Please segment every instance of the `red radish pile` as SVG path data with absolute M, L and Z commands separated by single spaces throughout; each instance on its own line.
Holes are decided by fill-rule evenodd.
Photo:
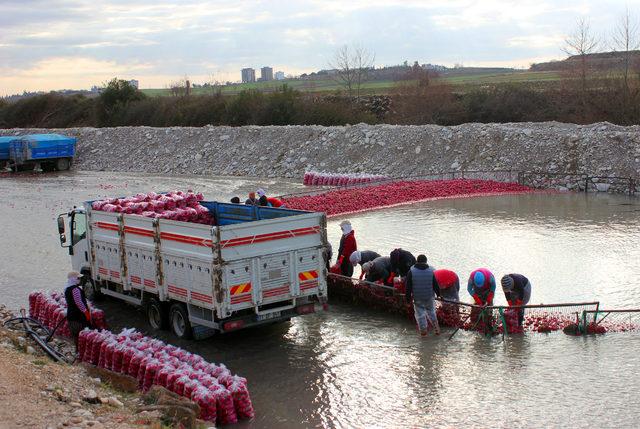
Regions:
M 67 306 L 65 298 L 62 293 L 47 291 L 35 291 L 29 294 L 29 316 L 34 319 L 37 320 L 50 330 L 54 329 L 59 323 L 63 323 L 56 329 L 56 334 L 63 336 L 70 337 L 71 335 L 66 319 Z M 90 305 L 92 320 L 95 328 L 100 329 L 106 329 L 105 315 L 103 311 Z
M 186 222 L 214 225 L 214 218 L 207 208 L 199 203 L 204 200 L 203 194 L 190 191 L 185 192 L 181 191 L 172 191 L 165 194 L 158 194 L 154 192 L 144 193 L 140 193 L 130 197 L 99 200 L 92 202 L 92 209 L 98 211 L 113 212 L 137 215 L 152 218 L 168 219 Z
M 531 188 L 517 184 L 483 180 L 455 179 L 457 180 L 411 181 L 401 181 L 356 188 L 332 190 L 318 195 L 291 197 L 284 200 L 288 208 L 319 212 L 326 212 L 328 216 L 333 216 L 365 211 L 381 207 L 386 207 L 434 199 L 473 196 L 491 195 L 503 193 L 517 193 L 534 192 Z
M 304 174 L 303 184 L 309 186 L 345 186 L 357 184 L 374 182 L 388 179 L 388 176 L 358 173 L 345 174 L 309 171 Z
M 140 388 L 145 391 L 153 385 L 158 385 L 166 388 L 199 404 L 201 409 L 201 419 L 222 425 L 235 423 L 239 420 L 252 419 L 255 415 L 247 386 L 247 380 L 232 374 L 223 364 L 217 365 L 206 361 L 200 356 L 141 334 L 131 329 L 126 329 L 117 335 L 111 332 L 85 329 L 80 334 L 78 344 L 79 357 L 81 361 L 87 362 L 103 368 L 137 378 Z

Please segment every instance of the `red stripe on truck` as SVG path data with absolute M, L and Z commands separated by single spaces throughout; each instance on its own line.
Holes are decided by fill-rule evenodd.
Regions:
M 282 231 L 245 237 L 242 237 L 221 241 L 221 247 L 231 247 L 245 245 L 289 238 L 320 233 L 320 227 L 308 227 L 294 230 Z
M 314 288 L 318 286 L 318 281 L 314 281 L 316 280 L 312 281 L 304 282 L 300 284 L 300 288 L 301 290 L 305 290 Z
M 160 237 L 162 239 L 184 243 L 194 245 L 206 247 L 212 247 L 212 240 L 198 237 L 182 235 L 173 233 L 165 232 L 161 232 Z
M 107 230 L 119 231 L 119 228 L 117 224 L 108 223 L 104 222 L 95 222 L 94 225 L 99 228 Z
M 195 292 L 191 292 L 191 298 L 202 302 L 208 303 L 212 303 L 213 299 L 213 297 L 211 296 Z
M 149 230 L 141 228 L 129 226 L 125 226 L 124 229 L 125 233 L 133 234 L 142 236 L 153 237 L 154 234 L 152 230 Z
M 168 287 L 168 291 L 171 293 L 181 296 L 186 297 L 187 295 L 187 290 L 182 288 L 179 288 L 173 285 L 169 285 Z
M 272 297 L 282 295 L 289 293 L 290 289 L 289 285 L 287 285 L 281 287 L 267 290 L 263 290 L 263 294 L 262 292 L 263 297 Z
M 231 303 L 232 305 L 241 303 L 250 302 L 252 301 L 252 295 L 248 294 L 246 295 L 245 295 L 234 297 L 231 298 Z

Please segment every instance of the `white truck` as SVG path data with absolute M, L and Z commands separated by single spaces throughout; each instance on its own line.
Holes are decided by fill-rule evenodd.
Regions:
M 187 338 L 206 332 L 226 332 L 266 323 L 288 320 L 292 317 L 326 309 L 327 296 L 325 250 L 327 245 L 326 216 L 322 213 L 201 201 L 215 217 L 216 226 L 93 210 L 90 201 L 57 218 L 61 245 L 68 248 L 74 270 L 83 273 L 84 287 L 88 297 L 92 300 L 104 294 L 144 308 L 151 327 L 155 330 L 170 328 L 178 337 Z M 66 227 L 72 234 L 67 244 Z

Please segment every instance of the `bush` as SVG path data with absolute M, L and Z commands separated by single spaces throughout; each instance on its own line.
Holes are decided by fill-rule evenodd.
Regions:
M 93 101 L 81 95 L 66 96 L 50 93 L 19 100 L 13 103 L 8 103 L 2 110 L 2 120 L 3 126 L 15 128 L 64 128 L 72 126 L 92 125 L 93 121 Z
M 123 122 L 126 109 L 130 103 L 144 99 L 145 95 L 132 86 L 126 81 L 113 78 L 106 86 L 98 98 L 96 104 L 96 118 L 99 126 L 109 126 L 118 125 Z

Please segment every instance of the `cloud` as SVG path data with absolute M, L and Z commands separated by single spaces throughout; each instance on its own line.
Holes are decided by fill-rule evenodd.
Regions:
M 142 0 L 0 0 L 0 65 L 3 71 L 0 81 L 0 94 L 10 94 L 26 88 L 50 89 L 68 87 L 88 87 L 115 75 L 139 78 L 142 87 L 159 87 L 186 74 L 194 79 L 214 75 L 221 80 L 239 80 L 241 68 L 271 65 L 288 73 L 300 73 L 326 68 L 338 46 L 357 43 L 376 53 L 376 63 L 389 65 L 409 61 L 520 66 L 529 59 L 560 58 L 562 40 L 580 16 L 591 17 L 594 31 L 606 35 L 625 7 L 617 0 L 298 0 L 185 0 L 173 2 Z M 640 0 L 627 0 L 631 11 L 640 7 Z

